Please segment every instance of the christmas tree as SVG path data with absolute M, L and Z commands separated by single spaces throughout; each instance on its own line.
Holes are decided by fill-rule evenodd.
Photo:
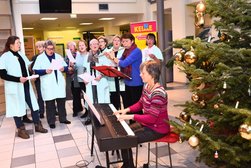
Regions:
M 184 105 L 184 110 L 180 113 L 179 118 L 181 122 L 169 121 L 176 128 L 180 134 L 180 139 L 183 141 L 187 140 L 190 145 L 199 150 L 198 161 L 202 161 L 210 167 L 241 167 L 246 168 L 251 167 L 251 2 L 248 0 L 207 0 L 195 6 L 197 18 L 199 19 L 195 26 L 202 27 L 204 22 L 202 17 L 205 13 L 210 15 L 214 20 L 213 26 L 218 32 L 218 39 L 207 34 L 206 38 L 184 39 L 178 40 L 173 43 L 174 48 L 180 48 L 179 52 L 174 54 L 173 58 L 169 63 L 173 60 L 187 76 L 189 80 L 189 88 L 192 93 L 192 97 Z

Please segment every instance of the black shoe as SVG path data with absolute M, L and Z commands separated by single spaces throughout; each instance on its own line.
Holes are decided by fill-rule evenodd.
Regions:
M 62 122 L 60 120 L 60 123 L 67 124 L 71 124 L 71 122 L 67 120 Z
M 73 113 L 73 117 L 77 117 L 78 115 L 78 113 Z
M 144 164 L 143 163 L 143 168 L 149 168 L 149 167 L 148 163 Z
M 50 124 L 49 127 L 53 129 L 56 127 L 55 124 Z
M 129 125 L 131 125 L 137 122 L 134 120 L 129 120 Z
M 107 168 L 99 165 L 98 165 L 94 167 L 97 168 Z
M 44 114 L 42 112 L 40 115 L 40 118 L 44 118 Z
M 86 112 L 79 118 L 86 118 L 88 115 L 88 113 Z
M 87 108 L 85 108 L 85 113 L 79 118 L 86 118 L 88 116 L 89 110 L 88 112 Z
M 119 168 L 135 168 L 134 166 L 132 167 L 131 165 L 131 167 L 127 165 L 124 165 L 124 164 Z
M 91 119 L 89 117 L 84 123 L 84 125 L 88 125 L 91 124 Z
M 21 120 L 25 123 L 32 123 L 34 122 L 27 117 L 23 117 L 23 120 Z

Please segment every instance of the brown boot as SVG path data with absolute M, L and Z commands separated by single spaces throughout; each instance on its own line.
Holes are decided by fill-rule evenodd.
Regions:
M 22 127 L 18 128 L 18 137 L 20 137 L 24 139 L 29 139 L 30 137 L 27 131 L 24 126 L 20 126 Z
M 44 128 L 43 127 L 40 121 L 38 124 L 35 124 L 35 132 L 46 133 L 48 132 L 48 130 Z

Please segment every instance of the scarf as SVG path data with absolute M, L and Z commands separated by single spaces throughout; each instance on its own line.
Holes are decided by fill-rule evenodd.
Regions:
M 91 63 L 93 62 L 98 63 L 99 63 L 98 56 L 100 54 L 99 50 L 96 54 L 93 54 L 92 50 L 90 53 L 89 51 L 88 60 L 87 61 Z
M 137 48 L 137 46 L 134 42 L 129 49 L 125 49 L 122 55 L 121 60 L 125 60 L 131 53 L 133 50 Z M 129 65 L 129 66 L 122 68 L 121 66 L 121 72 L 122 72 L 128 76 L 131 76 L 132 66 L 133 65 Z
M 94 55 L 92 51 L 90 52 L 89 53 L 87 61 L 90 63 L 90 74 L 95 76 L 96 78 L 96 70 L 91 67 L 96 66 L 96 63 L 99 63 L 98 56 L 100 53 L 99 51 L 95 54 Z

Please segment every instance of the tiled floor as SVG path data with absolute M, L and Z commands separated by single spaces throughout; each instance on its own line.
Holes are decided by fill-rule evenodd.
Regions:
M 95 143 L 94 157 L 90 155 L 91 130 L 91 126 L 83 126 L 84 119 L 78 117 L 72 118 L 72 105 L 71 101 L 67 101 L 66 106 L 68 114 L 68 119 L 73 123 L 68 125 L 61 124 L 57 121 L 55 129 L 50 129 L 47 124 L 46 119 L 42 119 L 42 123 L 49 131 L 47 134 L 35 133 L 33 124 L 26 124 L 26 129 L 30 131 L 31 138 L 26 140 L 16 137 L 16 131 L 14 122 L 12 118 L 5 118 L 5 116 L 0 116 L 0 168 L 12 168 L 16 167 L 21 168 L 71 168 L 84 167 L 93 168 L 97 165 L 101 165 L 106 166 L 105 158 L 105 154 L 99 151 L 98 147 Z M 171 144 L 173 167 L 176 168 L 208 168 L 202 163 L 196 163 L 195 159 L 198 154 L 198 152 L 190 147 L 186 142 L 180 143 L 179 142 Z M 181 107 L 173 106 L 176 104 L 180 104 L 190 99 L 190 94 L 185 84 L 173 83 L 169 83 L 167 89 L 169 100 L 169 118 L 174 120 L 176 116 L 178 116 L 182 109 Z M 167 145 L 159 143 L 158 147 L 159 163 L 159 168 L 168 167 L 169 163 L 169 158 L 167 152 Z M 142 167 L 147 161 L 147 144 L 142 144 L 142 147 L 139 147 L 138 167 Z M 150 167 L 155 167 L 155 150 L 151 148 L 151 158 Z M 115 168 L 121 166 L 121 163 L 110 166 Z M 110 157 L 110 159 L 116 160 L 116 155 Z M 156 147 L 153 143 L 150 147 Z M 135 149 L 133 149 L 134 155 L 135 157 Z

